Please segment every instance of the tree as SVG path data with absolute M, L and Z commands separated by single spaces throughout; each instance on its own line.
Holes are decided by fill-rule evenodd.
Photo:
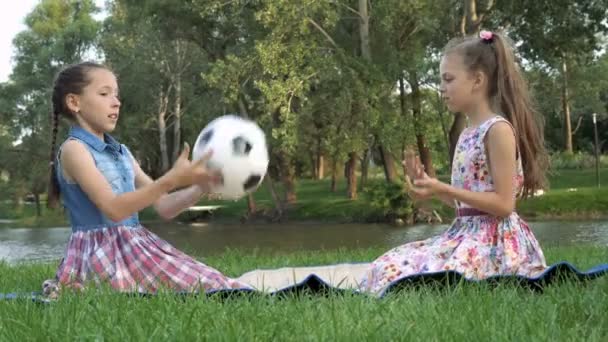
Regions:
M 199 75 L 207 65 L 205 57 L 198 45 L 179 37 L 175 37 L 159 29 L 152 18 L 139 16 L 140 9 L 129 5 L 128 1 L 116 1 L 111 8 L 112 15 L 105 22 L 101 43 L 107 62 L 120 77 L 121 90 L 130 97 L 124 101 L 123 111 L 137 113 L 132 130 L 121 124 L 121 131 L 130 130 L 129 136 L 137 136 L 140 140 L 146 136 L 135 130 L 149 131 L 142 123 L 157 123 L 153 133 L 157 138 L 150 146 L 158 145 L 157 153 L 152 153 L 147 146 L 144 155 L 159 155 L 159 165 L 154 165 L 153 174 L 157 175 L 166 172 L 177 158 L 182 149 L 182 144 L 185 139 L 182 135 L 184 118 L 188 115 L 192 116 L 203 105 L 199 98 L 193 95 L 202 88 L 203 81 Z
M 534 2 L 518 1 L 500 2 L 498 19 L 501 25 L 505 27 L 512 27 L 509 31 L 510 37 L 520 43 L 519 50 L 525 58 L 534 63 L 539 63 L 544 67 L 559 73 L 559 80 L 564 142 L 564 149 L 568 154 L 573 152 L 571 113 L 572 91 L 571 79 L 572 75 L 572 68 L 577 64 L 581 63 L 585 64 L 594 59 L 594 55 L 602 46 L 600 38 L 602 34 L 608 33 L 608 24 L 606 20 L 608 13 L 608 0 L 589 0 L 573 2 L 565 0 L 545 1 Z
M 99 24 L 91 17 L 97 10 L 92 1 L 87 0 L 76 2 L 65 0 L 42 0 L 25 19 L 27 29 L 17 35 L 13 42 L 15 49 L 15 66 L 4 89 L 7 96 L 2 109 L 11 119 L 6 122 L 14 137 L 22 141 L 14 147 L 14 156 L 9 171 L 13 184 L 21 184 L 26 191 L 33 193 L 36 199 L 37 213 L 41 215 L 40 196 L 46 189 L 49 167 L 49 121 L 51 110 L 51 85 L 55 74 L 65 65 L 79 61 L 91 54 L 96 41 Z
M 462 0 L 457 7 L 461 14 L 460 24 L 458 28 L 458 32 L 462 37 L 479 33 L 484 23 L 488 21 L 490 16 L 494 10 L 496 4 L 494 0 Z M 449 159 L 453 160 L 454 151 L 460 135 L 466 125 L 466 118 L 465 113 L 456 113 L 449 132 L 450 148 Z

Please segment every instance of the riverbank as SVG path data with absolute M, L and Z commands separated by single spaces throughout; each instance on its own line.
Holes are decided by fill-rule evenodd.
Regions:
M 594 187 L 595 174 L 589 171 L 573 170 L 565 170 L 554 174 L 550 179 L 552 188 L 539 196 L 518 201 L 517 206 L 517 212 L 527 220 L 587 220 L 608 218 L 608 186 L 601 188 Z M 345 182 L 338 182 L 337 191 L 331 193 L 329 180 L 314 181 L 308 180 L 302 180 L 297 183 L 297 203 L 288 208 L 282 217 L 283 221 L 315 221 L 349 223 L 358 222 L 383 221 L 383 213 L 370 204 L 370 200 L 366 197 L 365 192 L 361 191 L 357 200 L 349 200 L 345 198 L 346 186 Z M 217 201 L 205 201 L 204 205 L 219 205 L 224 206 L 213 213 L 212 220 L 234 220 L 244 217 L 247 211 L 247 203 L 246 198 L 235 202 Z M 268 213 L 273 211 L 274 205 L 270 195 L 266 188 L 260 188 L 254 195 L 255 200 L 258 211 Z M 454 210 L 436 199 L 428 203 L 428 207 L 434 210 L 440 215 L 444 222 L 450 222 L 454 217 Z M 608 180 L 608 170 L 603 170 L 603 174 Z
M 595 187 L 595 175 L 593 171 L 579 170 L 555 171 L 550 178 L 551 188 L 541 196 L 519 201 L 517 208 L 518 213 L 527 220 L 584 220 L 608 218 L 608 187 L 600 188 Z M 317 181 L 311 180 L 298 180 L 297 185 L 297 203 L 286 209 L 281 218 L 282 222 L 306 222 L 310 221 L 343 223 L 364 222 L 376 222 L 385 220 L 383 213 L 370 204 L 370 200 L 362 189 L 357 200 L 345 199 L 346 185 L 344 180 L 339 181 L 335 192 L 330 192 L 330 179 Z M 9 208 L 0 209 L 0 219 L 14 219 L 11 223 L 0 223 L 0 227 L 49 227 L 64 226 L 68 224 L 61 211 L 50 211 L 43 208 L 43 216 L 37 217 L 33 205 L 23 206 L 20 212 L 11 212 Z M 236 222 L 246 219 L 247 207 L 247 199 L 236 201 L 200 201 L 200 205 L 222 206 L 204 219 L 226 222 Z M 272 222 L 274 207 L 274 203 L 267 187 L 263 186 L 254 193 L 255 203 L 259 214 L 254 220 L 265 222 Z M 437 201 L 431 201 L 428 206 L 435 210 L 442 218 L 444 222 L 448 222 L 454 218 L 454 210 Z M 153 210 L 147 209 L 139 215 L 144 222 L 160 220 Z M 177 220 L 189 220 L 192 216 L 188 213 L 183 213 Z M 602 169 L 602 179 L 608 179 L 608 169 Z M 280 192 L 280 186 L 276 185 Z

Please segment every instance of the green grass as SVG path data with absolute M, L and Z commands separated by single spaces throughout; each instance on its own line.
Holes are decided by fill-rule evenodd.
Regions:
M 550 188 L 556 190 L 572 188 L 592 188 L 596 187 L 596 174 L 595 169 L 586 169 L 584 170 L 553 170 L 549 173 L 548 177 Z M 608 188 L 608 169 L 600 169 L 600 182 L 603 183 L 605 188 Z
M 570 191 L 562 189 L 558 190 L 554 190 L 541 197 L 532 198 L 521 201 L 518 207 L 518 212 L 524 217 L 532 219 L 557 219 L 562 218 L 567 219 L 578 218 L 582 219 L 589 218 L 606 218 L 608 215 L 608 187 L 599 189 L 593 188 L 579 188 L 575 191 Z
M 333 340 L 424 340 L 512 340 L 523 341 L 570 340 L 603 341 L 608 335 L 608 276 L 585 284 L 569 281 L 550 286 L 541 295 L 508 284 L 492 289 L 484 285 L 462 284 L 453 289 L 434 289 L 404 290 L 379 300 L 364 296 L 331 294 L 326 297 L 306 294 L 284 298 L 264 296 L 249 296 L 225 299 L 213 298 L 178 298 L 165 294 L 146 299 L 128 297 L 108 292 L 87 292 L 81 295 L 68 294 L 48 307 L 26 301 L 0 302 L 0 341 L 46 340 L 231 340 Z M 304 252 L 284 255 L 274 254 L 245 254 L 234 250 L 203 261 L 233 276 L 258 267 L 300 266 L 348 261 L 368 261 L 385 251 L 380 248 L 320 253 Z M 28 291 L 39 288 L 43 279 L 52 276 L 55 265 L 42 264 L 10 266 L 0 263 L 0 291 Z M 582 246 L 577 248 L 551 248 L 545 251 L 549 263 L 568 259 L 582 270 L 608 260 L 608 248 Z

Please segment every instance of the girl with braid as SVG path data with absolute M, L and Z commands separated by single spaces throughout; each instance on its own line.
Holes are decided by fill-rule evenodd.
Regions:
M 207 291 L 247 287 L 178 250 L 143 227 L 138 220 L 138 212 L 152 205 L 161 217 L 169 219 L 199 200 L 211 183 L 221 181 L 221 175 L 211 172 L 204 166 L 210 155 L 196 161 L 188 160 L 189 148 L 187 144 L 171 169 L 160 178 L 153 180 L 142 170 L 128 148 L 109 135 L 116 127 L 120 114 L 120 103 L 116 76 L 107 68 L 98 64 L 86 62 L 66 67 L 56 77 L 52 94 L 53 114 L 53 132 L 51 148 L 50 184 L 48 194 L 48 204 L 55 207 L 61 195 L 71 224 L 72 233 L 55 278 L 44 283 L 43 288 L 45 294 L 54 296 L 61 287 L 81 288 L 89 284 L 108 283 L 114 290 L 132 292 L 154 292 L 163 287 L 179 291 Z M 67 139 L 56 149 L 56 136 L 60 117 L 66 117 L 72 124 Z

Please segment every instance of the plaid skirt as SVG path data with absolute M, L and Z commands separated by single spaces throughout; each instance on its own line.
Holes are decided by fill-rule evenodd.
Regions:
M 81 288 L 92 283 L 96 285 L 103 283 L 109 284 L 113 289 L 123 292 L 153 293 L 162 288 L 183 292 L 210 292 L 229 289 L 250 289 L 250 286 L 227 277 L 220 272 L 196 260 L 175 248 L 170 244 L 141 226 L 133 227 L 119 226 L 85 231 L 73 232 L 71 236 L 63 259 L 56 273 L 56 281 L 60 287 Z M 44 289 L 48 286 L 45 281 Z

